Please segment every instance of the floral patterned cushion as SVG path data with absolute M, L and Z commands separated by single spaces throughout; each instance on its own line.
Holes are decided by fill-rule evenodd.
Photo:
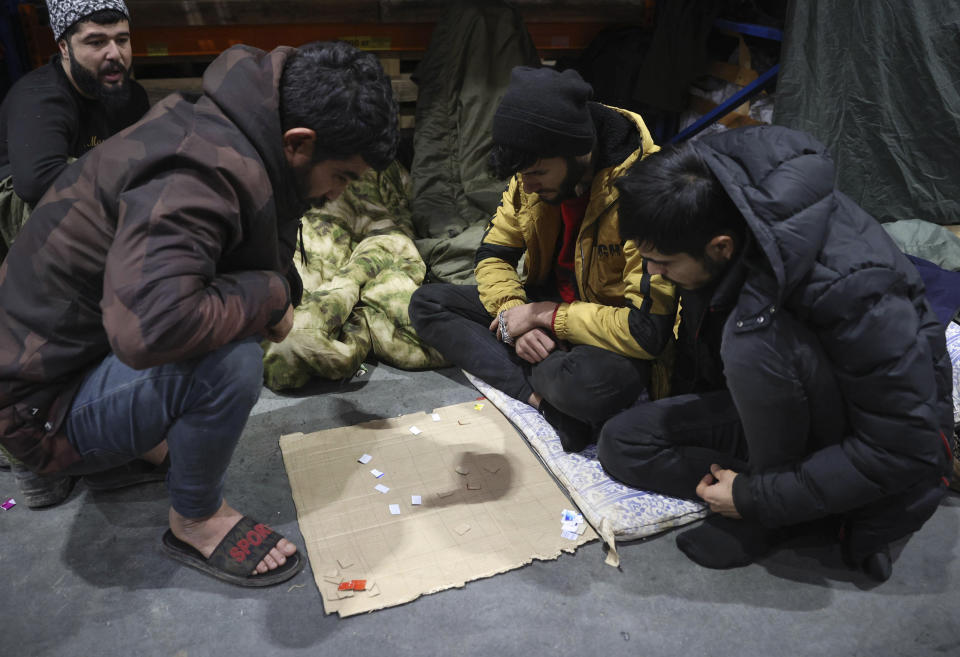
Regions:
M 613 539 L 621 541 L 643 538 L 689 523 L 705 516 L 708 512 L 704 505 L 697 503 L 631 488 L 612 479 L 606 474 L 596 457 L 596 444 L 579 453 L 564 452 L 557 434 L 536 409 L 507 395 L 465 372 L 470 382 L 517 427 L 542 461 L 568 493 L 586 519 L 610 545 Z
M 954 419 L 954 424 L 960 424 L 960 326 L 955 322 L 950 322 L 947 327 L 946 332 L 946 339 L 948 352 L 952 363 L 953 373 L 953 397 Z

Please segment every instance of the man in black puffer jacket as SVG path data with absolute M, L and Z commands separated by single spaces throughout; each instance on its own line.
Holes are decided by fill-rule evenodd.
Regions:
M 703 498 L 718 515 L 677 537 L 678 546 L 694 561 L 716 569 L 746 565 L 774 547 L 779 540 L 820 519 L 837 520 L 846 561 L 882 582 L 891 574 L 889 543 L 916 531 L 932 515 L 946 489 L 951 455 L 947 437 L 952 425 L 950 374 L 943 329 L 927 302 L 920 276 L 875 220 L 834 187 L 834 167 L 823 146 L 808 135 L 780 127 L 767 126 L 727 132 L 651 156 L 618 182 L 622 237 L 637 241 L 649 272 L 673 281 L 681 291 L 682 311 L 672 397 L 631 409 L 611 419 L 600 434 L 599 458 L 611 475 L 631 485 L 685 498 Z

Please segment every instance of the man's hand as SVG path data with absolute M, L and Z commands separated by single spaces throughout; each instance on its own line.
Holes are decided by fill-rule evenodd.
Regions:
M 293 305 L 290 303 L 282 319 L 278 323 L 271 327 L 266 328 L 266 338 L 275 343 L 280 343 L 285 339 L 293 327 L 294 317 L 294 312 Z
M 716 464 L 711 464 L 711 471 L 702 478 L 696 488 L 696 494 L 707 503 L 711 510 L 729 518 L 740 519 L 741 517 L 734 504 L 733 497 L 733 482 L 737 475 L 735 471 L 724 469 Z
M 526 361 L 535 364 L 540 362 L 546 358 L 557 346 L 556 341 L 544 330 L 537 328 L 524 334 L 515 340 L 515 350 L 517 355 Z
M 530 331 L 536 328 L 552 330 L 552 324 L 553 316 L 558 304 L 551 302 L 534 302 L 511 308 L 503 312 L 507 331 L 510 337 L 516 340 Z M 495 317 L 489 327 L 491 331 L 496 331 L 498 339 L 503 339 L 499 332 L 499 326 L 498 317 Z

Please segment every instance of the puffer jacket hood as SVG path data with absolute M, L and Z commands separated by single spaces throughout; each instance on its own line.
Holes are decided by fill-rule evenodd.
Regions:
M 267 52 L 249 46 L 239 45 L 229 49 L 210 64 L 203 76 L 203 91 L 217 106 L 244 134 L 257 151 L 264 163 L 272 184 L 279 217 L 291 214 L 302 215 L 307 205 L 296 186 L 295 179 L 280 147 L 283 137 L 280 113 L 280 84 L 284 66 L 288 58 L 295 52 L 294 48 L 282 46 Z
M 834 165 L 824 145 L 808 134 L 775 126 L 763 126 L 720 133 L 703 138 L 696 143 L 696 148 L 723 186 L 746 220 L 769 264 L 778 290 L 778 303 L 782 301 L 810 271 L 824 243 L 831 213 L 835 206 L 833 198 L 835 172 Z M 771 147 L 755 148 L 758 139 Z

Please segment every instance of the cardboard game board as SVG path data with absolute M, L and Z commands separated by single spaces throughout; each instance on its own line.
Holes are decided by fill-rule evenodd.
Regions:
M 422 596 L 510 570 L 536 559 L 548 560 L 598 538 L 517 432 L 492 403 L 480 400 L 420 413 L 312 433 L 282 436 L 280 443 L 313 573 L 327 612 L 347 616 L 408 602 Z

